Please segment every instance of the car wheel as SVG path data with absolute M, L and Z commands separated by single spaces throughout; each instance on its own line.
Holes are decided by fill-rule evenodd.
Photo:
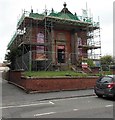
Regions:
M 97 94 L 96 94 L 99 98 L 103 97 L 103 95 Z
M 115 96 L 114 94 L 113 99 L 115 102 Z

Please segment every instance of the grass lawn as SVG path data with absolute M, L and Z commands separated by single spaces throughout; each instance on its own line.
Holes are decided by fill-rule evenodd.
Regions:
M 86 74 L 74 72 L 75 71 L 33 71 L 31 72 L 27 71 L 29 72 L 24 72 L 24 76 L 38 77 L 48 77 L 61 76 L 88 76 Z
M 96 74 L 90 73 L 88 74 L 80 73 L 72 71 L 33 71 L 29 72 L 31 71 L 27 71 L 23 73 L 24 76 L 31 77 L 29 76 L 34 77 L 54 77 L 58 76 L 56 77 L 60 76 L 64 77 L 62 76 L 74 76 L 72 77 L 78 76 L 82 77 L 91 76 L 95 76 L 106 75 L 111 74 L 113 73 L 109 71 L 105 71 L 101 73 Z

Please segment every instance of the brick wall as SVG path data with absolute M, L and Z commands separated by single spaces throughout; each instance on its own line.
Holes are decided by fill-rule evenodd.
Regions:
M 8 82 L 16 85 L 17 86 L 18 86 L 26 90 L 26 81 L 22 79 L 21 80 L 22 72 L 23 71 L 9 71 L 9 77 Z
M 43 92 L 53 91 L 68 90 L 86 89 L 93 88 L 98 77 L 78 77 L 74 78 L 70 77 L 66 77 L 50 78 L 39 78 L 21 77 L 22 73 L 21 75 L 22 72 L 17 71 L 13 71 L 11 72 L 10 73 L 10 78 L 9 82 L 14 84 L 24 89 L 28 92 L 34 91 Z

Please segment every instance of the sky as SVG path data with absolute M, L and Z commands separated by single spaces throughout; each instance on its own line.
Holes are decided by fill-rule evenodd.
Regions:
M 43 13 L 46 7 L 49 13 L 53 7 L 54 11 L 59 12 L 61 11 L 63 7 L 63 3 L 66 2 L 67 6 L 67 7 L 73 14 L 76 12 L 78 16 L 82 15 L 82 9 L 86 9 L 86 5 L 90 15 L 93 16 L 93 20 L 96 22 L 98 22 L 98 18 L 99 18 L 100 26 L 101 27 L 100 32 L 101 38 L 100 36 L 101 44 L 101 50 L 102 56 L 107 55 L 113 55 L 113 4 L 114 0 L 0 0 L 0 62 L 2 62 L 3 61 L 7 50 L 7 46 L 10 41 L 16 30 L 16 26 L 18 21 L 21 16 L 23 11 L 31 11 L 31 7 L 32 8 L 34 12 Z

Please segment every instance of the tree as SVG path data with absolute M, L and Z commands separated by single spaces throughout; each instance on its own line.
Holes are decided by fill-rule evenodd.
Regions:
M 101 65 L 103 70 L 105 71 L 109 70 L 109 66 L 112 65 L 114 65 L 115 61 L 115 59 L 110 55 L 106 55 L 102 57 L 101 56 L 100 62 L 101 60 Z
M 92 59 L 87 59 L 87 63 L 89 66 L 90 67 L 94 67 L 95 65 Z
M 11 65 L 10 66 L 11 69 L 14 69 L 15 68 L 15 64 L 14 64 L 17 57 L 21 56 L 22 52 L 21 53 L 21 49 L 17 48 L 19 49 L 14 48 L 16 49 L 9 50 L 11 51 L 9 52 L 5 55 L 5 60 L 10 61 Z

